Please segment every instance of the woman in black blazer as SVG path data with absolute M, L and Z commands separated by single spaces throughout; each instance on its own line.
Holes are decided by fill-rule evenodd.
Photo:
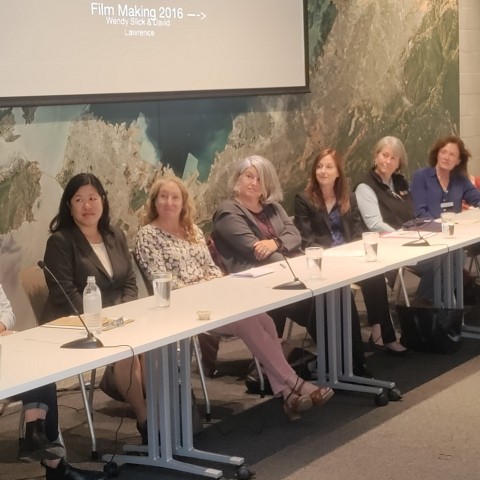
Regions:
M 109 204 L 105 189 L 97 177 L 89 173 L 80 173 L 71 178 L 66 187 L 61 199 L 58 213 L 50 224 L 51 235 L 47 242 L 44 259 L 46 265 L 56 277 L 68 296 L 79 312 L 83 314 L 83 302 L 82 297 L 88 276 L 94 276 L 102 294 L 102 306 L 106 307 L 137 299 L 137 287 L 126 238 L 122 231 L 110 224 Z M 116 362 L 112 368 L 106 368 L 107 377 L 106 382 L 114 392 L 107 392 L 115 398 L 122 397 L 130 404 L 137 418 L 137 425 L 143 441 L 146 441 L 146 406 L 144 397 L 143 378 L 141 356 Z M 43 322 L 74 313 L 69 303 L 54 280 L 47 273 L 46 278 L 49 290 L 49 294 L 42 318 Z
M 350 193 L 348 183 L 344 173 L 342 160 L 336 151 L 332 149 L 326 149 L 321 151 L 314 161 L 308 183 L 304 192 L 296 195 L 295 202 L 295 223 L 300 232 L 302 239 L 302 247 L 320 246 L 328 248 L 360 239 L 364 230 L 361 218 L 354 195 Z M 367 311 L 369 323 L 372 327 L 372 334 L 370 340 L 375 347 L 386 350 L 393 355 L 404 356 L 408 351 L 397 341 L 391 318 L 384 275 L 379 275 L 357 283 L 361 287 Z

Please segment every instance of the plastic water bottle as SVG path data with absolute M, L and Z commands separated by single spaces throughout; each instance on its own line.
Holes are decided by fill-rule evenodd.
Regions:
M 98 334 L 102 332 L 102 303 L 101 292 L 96 284 L 96 280 L 94 276 L 87 276 L 87 284 L 83 293 L 83 318 L 89 331 L 94 334 Z

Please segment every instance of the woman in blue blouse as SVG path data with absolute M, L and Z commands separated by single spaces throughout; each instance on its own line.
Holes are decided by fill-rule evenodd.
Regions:
M 462 209 L 462 201 L 472 206 L 480 207 L 480 193 L 474 186 L 468 177 L 467 164 L 471 155 L 460 138 L 455 136 L 449 136 L 440 139 L 434 144 L 429 153 L 429 166 L 421 169 L 414 173 L 411 184 L 411 194 L 413 199 L 415 215 L 417 217 L 434 219 L 439 218 L 442 212 L 449 211 L 460 213 Z
M 460 138 L 456 136 L 447 136 L 436 141 L 429 153 L 429 167 L 422 168 L 414 173 L 411 184 L 411 193 L 416 217 L 434 219 L 439 218 L 442 212 L 451 211 L 459 214 L 462 210 L 462 202 L 475 207 L 480 207 L 480 191 L 476 189 L 468 177 L 467 164 L 471 155 Z M 430 262 L 422 262 L 417 265 L 417 270 L 422 276 L 416 294 L 415 304 L 419 306 L 433 302 L 434 295 L 433 282 L 433 268 Z

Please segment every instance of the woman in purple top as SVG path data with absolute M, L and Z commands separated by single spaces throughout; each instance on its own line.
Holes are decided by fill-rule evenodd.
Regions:
M 467 167 L 468 160 L 471 155 L 460 138 L 455 136 L 449 136 L 438 140 L 430 150 L 429 159 L 430 167 L 426 167 L 419 170 L 413 175 L 411 185 L 411 193 L 414 205 L 414 212 L 417 217 L 434 219 L 439 217 L 442 212 L 449 211 L 460 213 L 462 209 L 462 200 L 471 206 L 480 207 L 480 193 L 468 178 Z

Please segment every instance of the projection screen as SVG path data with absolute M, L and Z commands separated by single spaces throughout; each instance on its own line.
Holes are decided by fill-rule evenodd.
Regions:
M 148 99 L 295 92 L 308 91 L 308 61 L 306 38 L 306 0 L 144 0 L 140 3 L 78 0 L 0 0 L 2 15 L 0 69 L 0 106 L 63 103 L 86 103 L 98 101 L 122 101 Z

